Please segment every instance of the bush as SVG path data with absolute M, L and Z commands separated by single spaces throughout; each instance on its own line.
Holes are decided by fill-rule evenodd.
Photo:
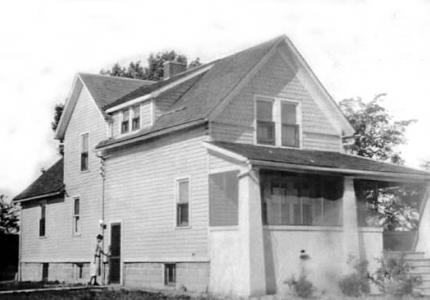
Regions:
M 379 260 L 380 266 L 374 276 L 374 281 L 381 291 L 385 293 L 393 296 L 400 297 L 408 295 L 412 295 L 415 288 L 421 284 L 421 280 L 420 276 L 410 275 L 410 268 L 405 259 L 404 254 L 399 256 L 392 256 L 384 258 Z
M 314 285 L 307 279 L 305 275 L 301 275 L 297 281 L 293 275 L 290 280 L 286 281 L 286 282 L 290 288 L 294 291 L 295 295 L 301 298 L 308 298 L 312 297 L 313 293 L 314 293 L 315 289 Z
M 366 295 L 370 293 L 370 288 L 369 279 L 370 277 L 367 270 L 368 263 L 366 260 L 358 261 L 352 258 L 349 263 L 354 263 L 353 267 L 354 269 L 353 273 L 347 275 L 342 278 L 339 282 L 339 286 L 343 294 L 347 296 L 354 297 L 359 297 L 363 295 Z

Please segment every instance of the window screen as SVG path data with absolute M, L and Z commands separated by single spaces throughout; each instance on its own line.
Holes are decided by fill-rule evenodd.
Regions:
M 218 173 L 209 175 L 209 186 L 210 208 L 210 226 L 231 226 L 238 225 L 238 175 L 239 171 L 232 171 L 228 172 Z
M 274 172 L 263 172 L 261 175 L 261 185 L 263 216 L 263 223 L 270 225 L 341 225 L 341 200 L 343 193 L 343 181 L 342 177 L 331 176 L 327 175 L 302 174 Z

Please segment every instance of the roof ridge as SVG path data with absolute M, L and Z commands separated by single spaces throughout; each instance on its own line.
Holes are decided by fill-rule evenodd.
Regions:
M 131 81 L 144 82 L 149 82 L 156 83 L 157 81 L 146 79 L 140 79 L 124 77 L 119 76 L 115 76 L 99 74 L 82 72 L 78 72 L 78 75 L 85 75 L 102 77 L 112 79 L 127 80 Z

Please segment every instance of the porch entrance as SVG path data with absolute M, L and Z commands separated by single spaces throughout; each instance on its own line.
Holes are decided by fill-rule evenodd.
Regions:
M 121 275 L 121 223 L 116 223 L 111 225 L 111 252 L 109 268 L 109 283 L 120 283 Z

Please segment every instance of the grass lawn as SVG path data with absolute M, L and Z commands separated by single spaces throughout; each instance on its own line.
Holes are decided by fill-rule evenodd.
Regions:
M 168 295 L 161 293 L 132 290 L 122 290 L 76 290 L 54 291 L 23 293 L 0 295 L 0 299 L 20 299 L 51 300 L 64 299 L 69 300 L 88 299 L 102 300 L 119 299 L 136 300 L 134 299 L 163 300 L 175 299 L 186 300 L 190 300 L 191 296 L 181 295 Z

